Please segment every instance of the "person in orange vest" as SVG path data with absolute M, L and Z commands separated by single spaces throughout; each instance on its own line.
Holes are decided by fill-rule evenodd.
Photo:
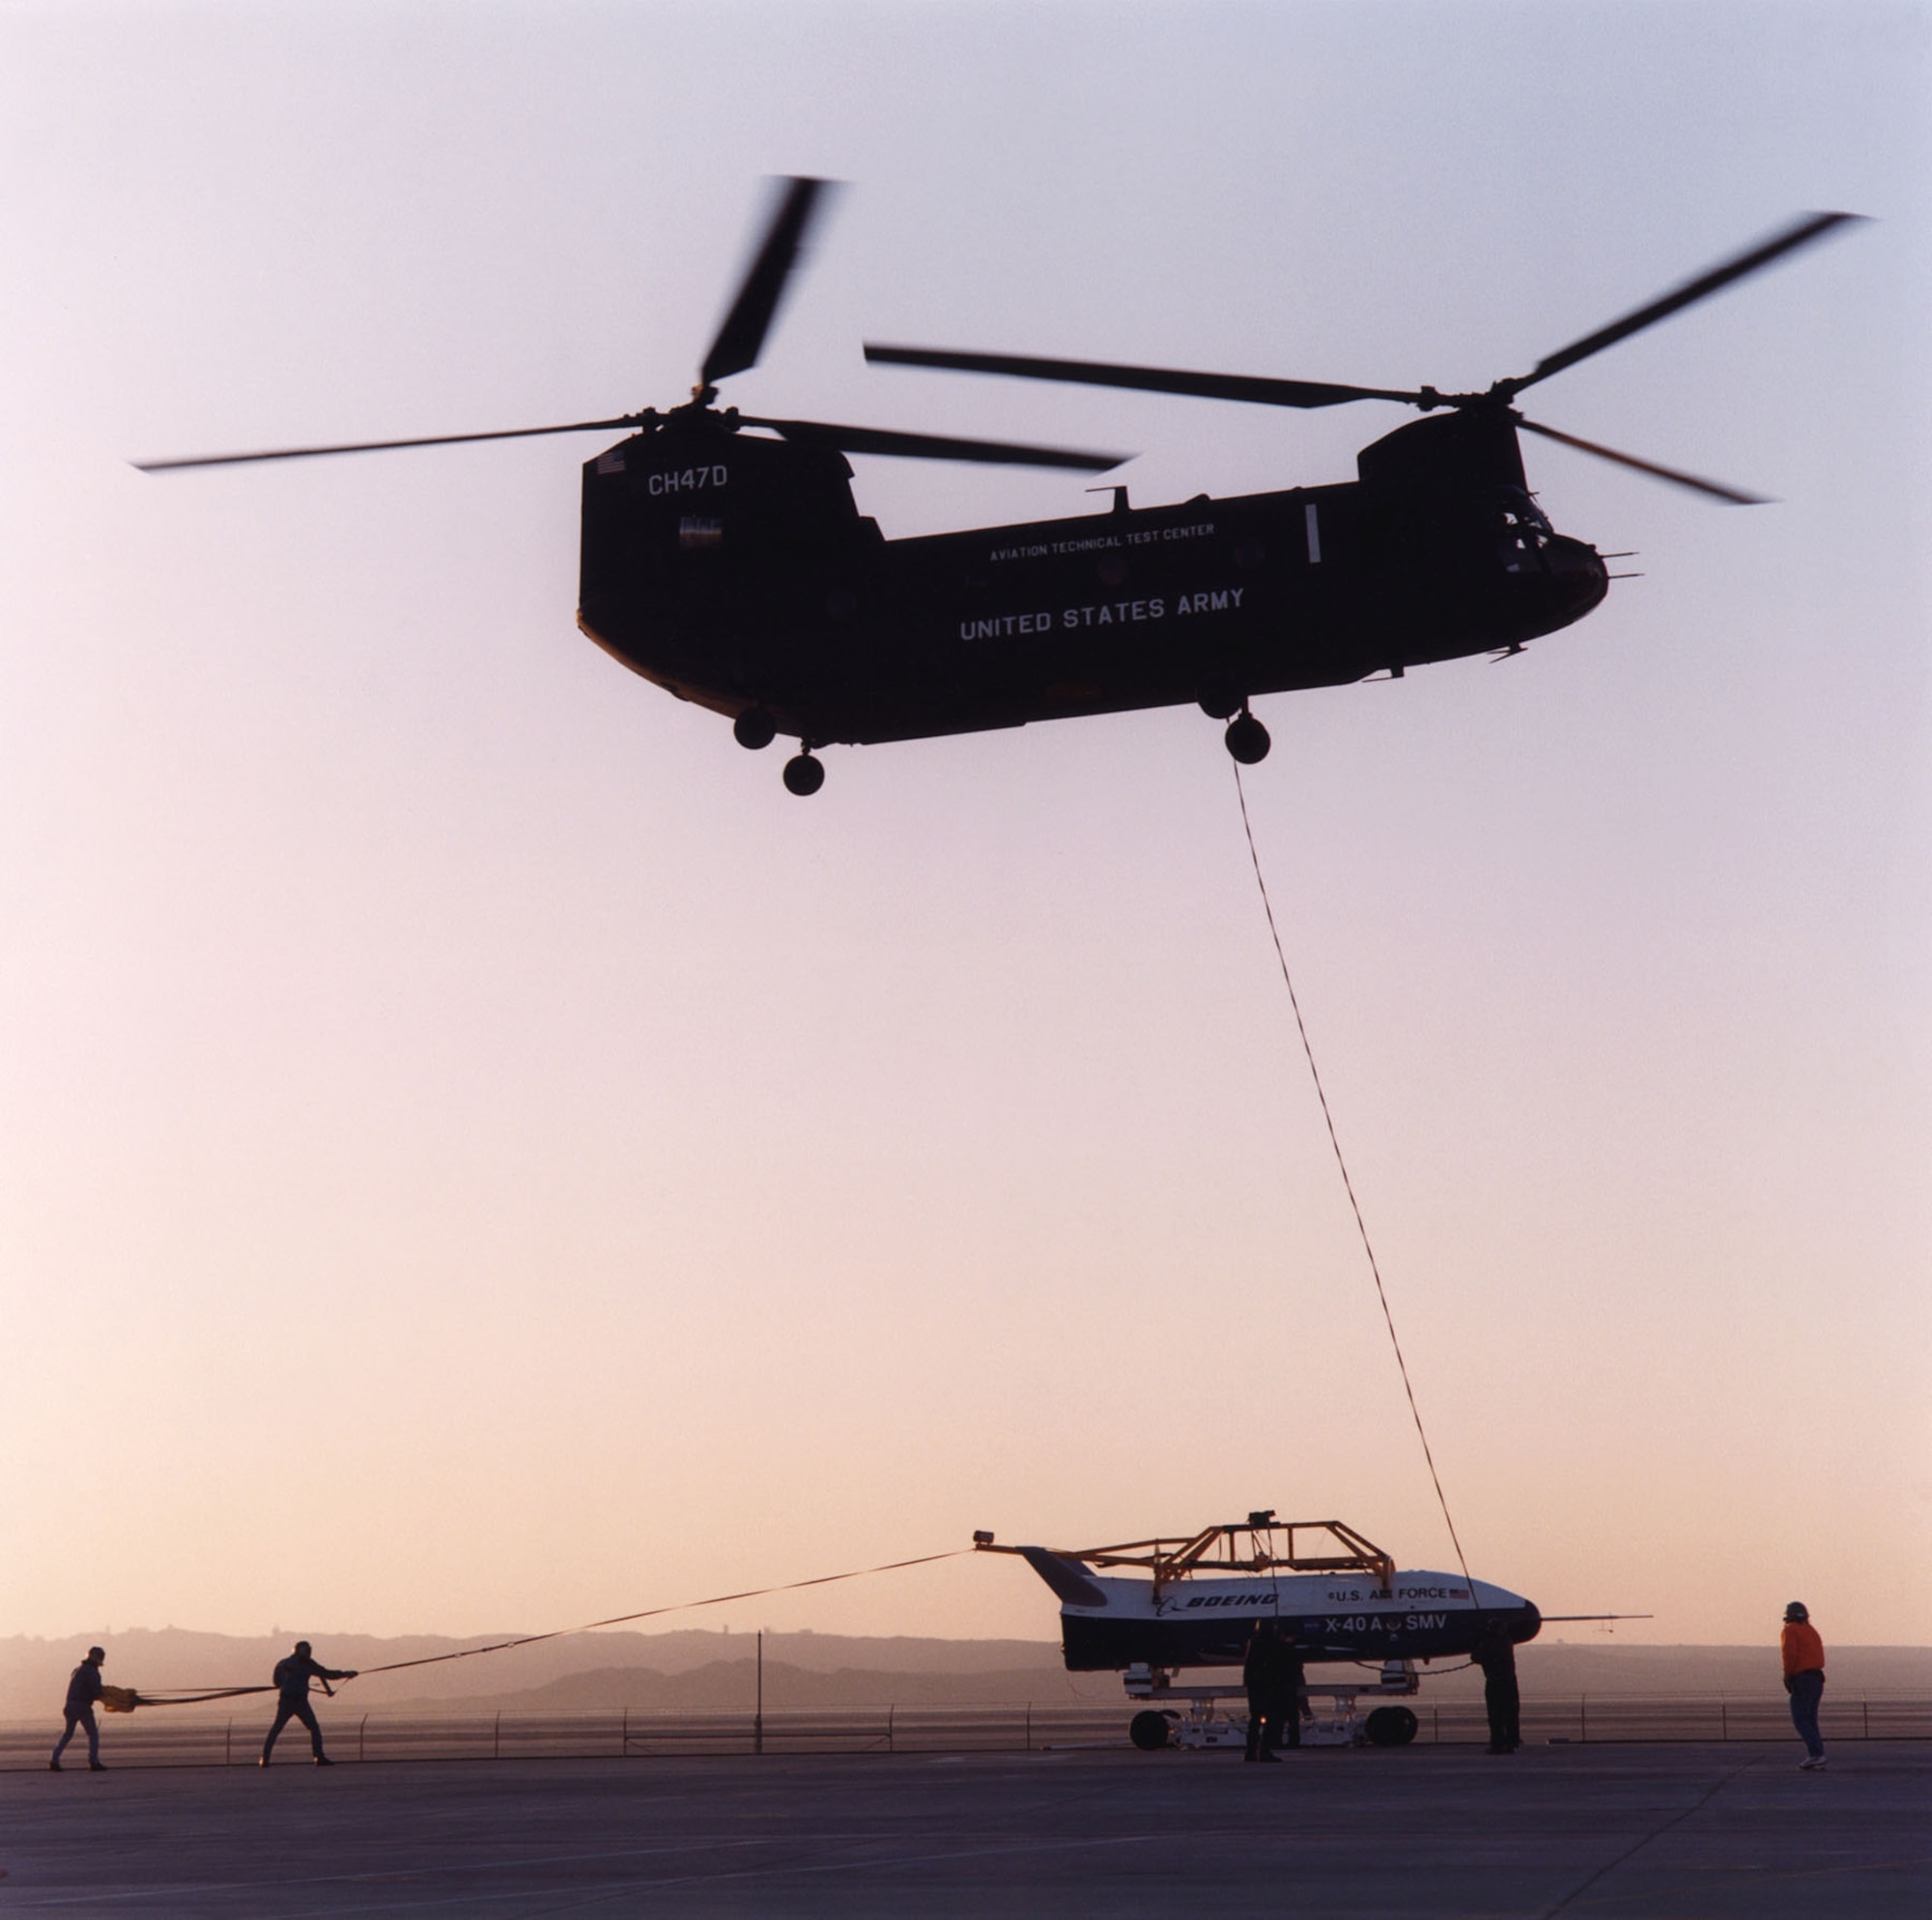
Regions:
M 1780 1639 L 1784 1687 L 1790 1697 L 1791 1721 L 1806 1748 L 1806 1758 L 1800 1763 L 1800 1770 L 1825 1770 L 1827 1763 L 1817 1718 L 1825 1679 L 1825 1653 L 1820 1635 L 1809 1623 L 1808 1609 L 1803 1602 L 1793 1601 L 1785 1609 Z

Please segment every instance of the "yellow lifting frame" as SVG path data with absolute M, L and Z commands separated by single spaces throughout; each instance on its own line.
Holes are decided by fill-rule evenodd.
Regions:
M 1264 1573 L 1277 1567 L 1298 1572 L 1358 1572 L 1371 1575 L 1384 1591 L 1394 1586 L 1394 1558 L 1347 1524 L 1336 1519 L 1279 1522 L 1254 1514 L 1248 1522 L 1216 1524 L 1189 1537 L 1163 1537 L 1083 1549 L 1047 1549 L 1058 1558 L 1094 1567 L 1133 1567 L 1151 1569 L 1155 1592 L 1195 1574 Z M 1336 1550 L 1325 1553 L 1297 1551 L 1296 1535 L 1324 1536 Z M 1015 1554 L 1021 1547 L 996 1544 L 990 1534 L 975 1535 L 975 1550 Z M 1237 1551 L 1237 1540 L 1245 1536 L 1249 1546 L 1245 1555 Z

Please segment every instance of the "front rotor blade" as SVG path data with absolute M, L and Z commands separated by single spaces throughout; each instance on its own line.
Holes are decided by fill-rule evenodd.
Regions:
M 920 435 L 850 425 L 740 416 L 740 425 L 768 429 L 792 441 L 826 443 L 843 452 L 1072 469 L 1094 472 L 1105 471 L 1136 456 L 1004 442 Z
M 982 373 L 1315 409 L 1368 398 L 1421 404 L 1422 393 L 1293 381 L 1066 360 L 919 349 L 867 344 L 864 354 L 868 362 Z
M 763 239 L 700 369 L 705 386 L 753 366 L 796 262 L 817 203 L 830 183 L 814 178 L 791 177 Z
M 1515 423 L 1519 429 L 1572 447 L 1730 504 L 1769 504 L 1768 496 L 1759 496 L 1608 448 L 1518 416 Z
M 335 444 L 130 463 L 138 470 L 145 472 L 311 458 L 372 451 L 394 450 L 597 431 L 612 431 L 639 426 L 641 416 L 630 415 L 609 419 L 545 427 L 358 443 Z
M 1835 211 L 1804 214 L 1786 229 L 1641 308 L 1541 360 L 1528 377 L 1501 383 L 1512 394 L 1569 367 L 1710 296 L 1793 251 L 1814 241 L 1845 223 L 1861 223 L 1865 217 Z

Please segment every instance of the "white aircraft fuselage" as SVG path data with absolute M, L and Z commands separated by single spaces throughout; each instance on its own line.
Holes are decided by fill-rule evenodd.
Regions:
M 1468 1655 L 1491 1622 L 1499 1621 L 1513 1643 L 1527 1642 L 1540 1631 L 1542 1617 L 1532 1601 L 1492 1584 L 1432 1570 L 1399 1570 L 1385 1587 L 1364 1573 L 1274 1572 L 1222 1576 L 1204 1571 L 1158 1586 L 1151 1580 L 1098 1574 L 1041 1547 L 1018 1549 L 1061 1600 L 1065 1663 L 1070 1671 L 1122 1670 L 1140 1664 L 1162 1669 L 1240 1665 L 1256 1624 L 1270 1619 L 1292 1629 L 1302 1657 L 1309 1661 L 1422 1661 Z

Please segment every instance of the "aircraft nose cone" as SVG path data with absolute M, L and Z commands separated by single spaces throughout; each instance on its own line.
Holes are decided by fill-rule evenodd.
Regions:
M 1595 607 L 1606 596 L 1608 576 L 1605 564 L 1593 546 L 1566 536 L 1554 535 L 1547 543 L 1543 553 L 1549 576 L 1564 598 L 1568 619 L 1576 620 Z

